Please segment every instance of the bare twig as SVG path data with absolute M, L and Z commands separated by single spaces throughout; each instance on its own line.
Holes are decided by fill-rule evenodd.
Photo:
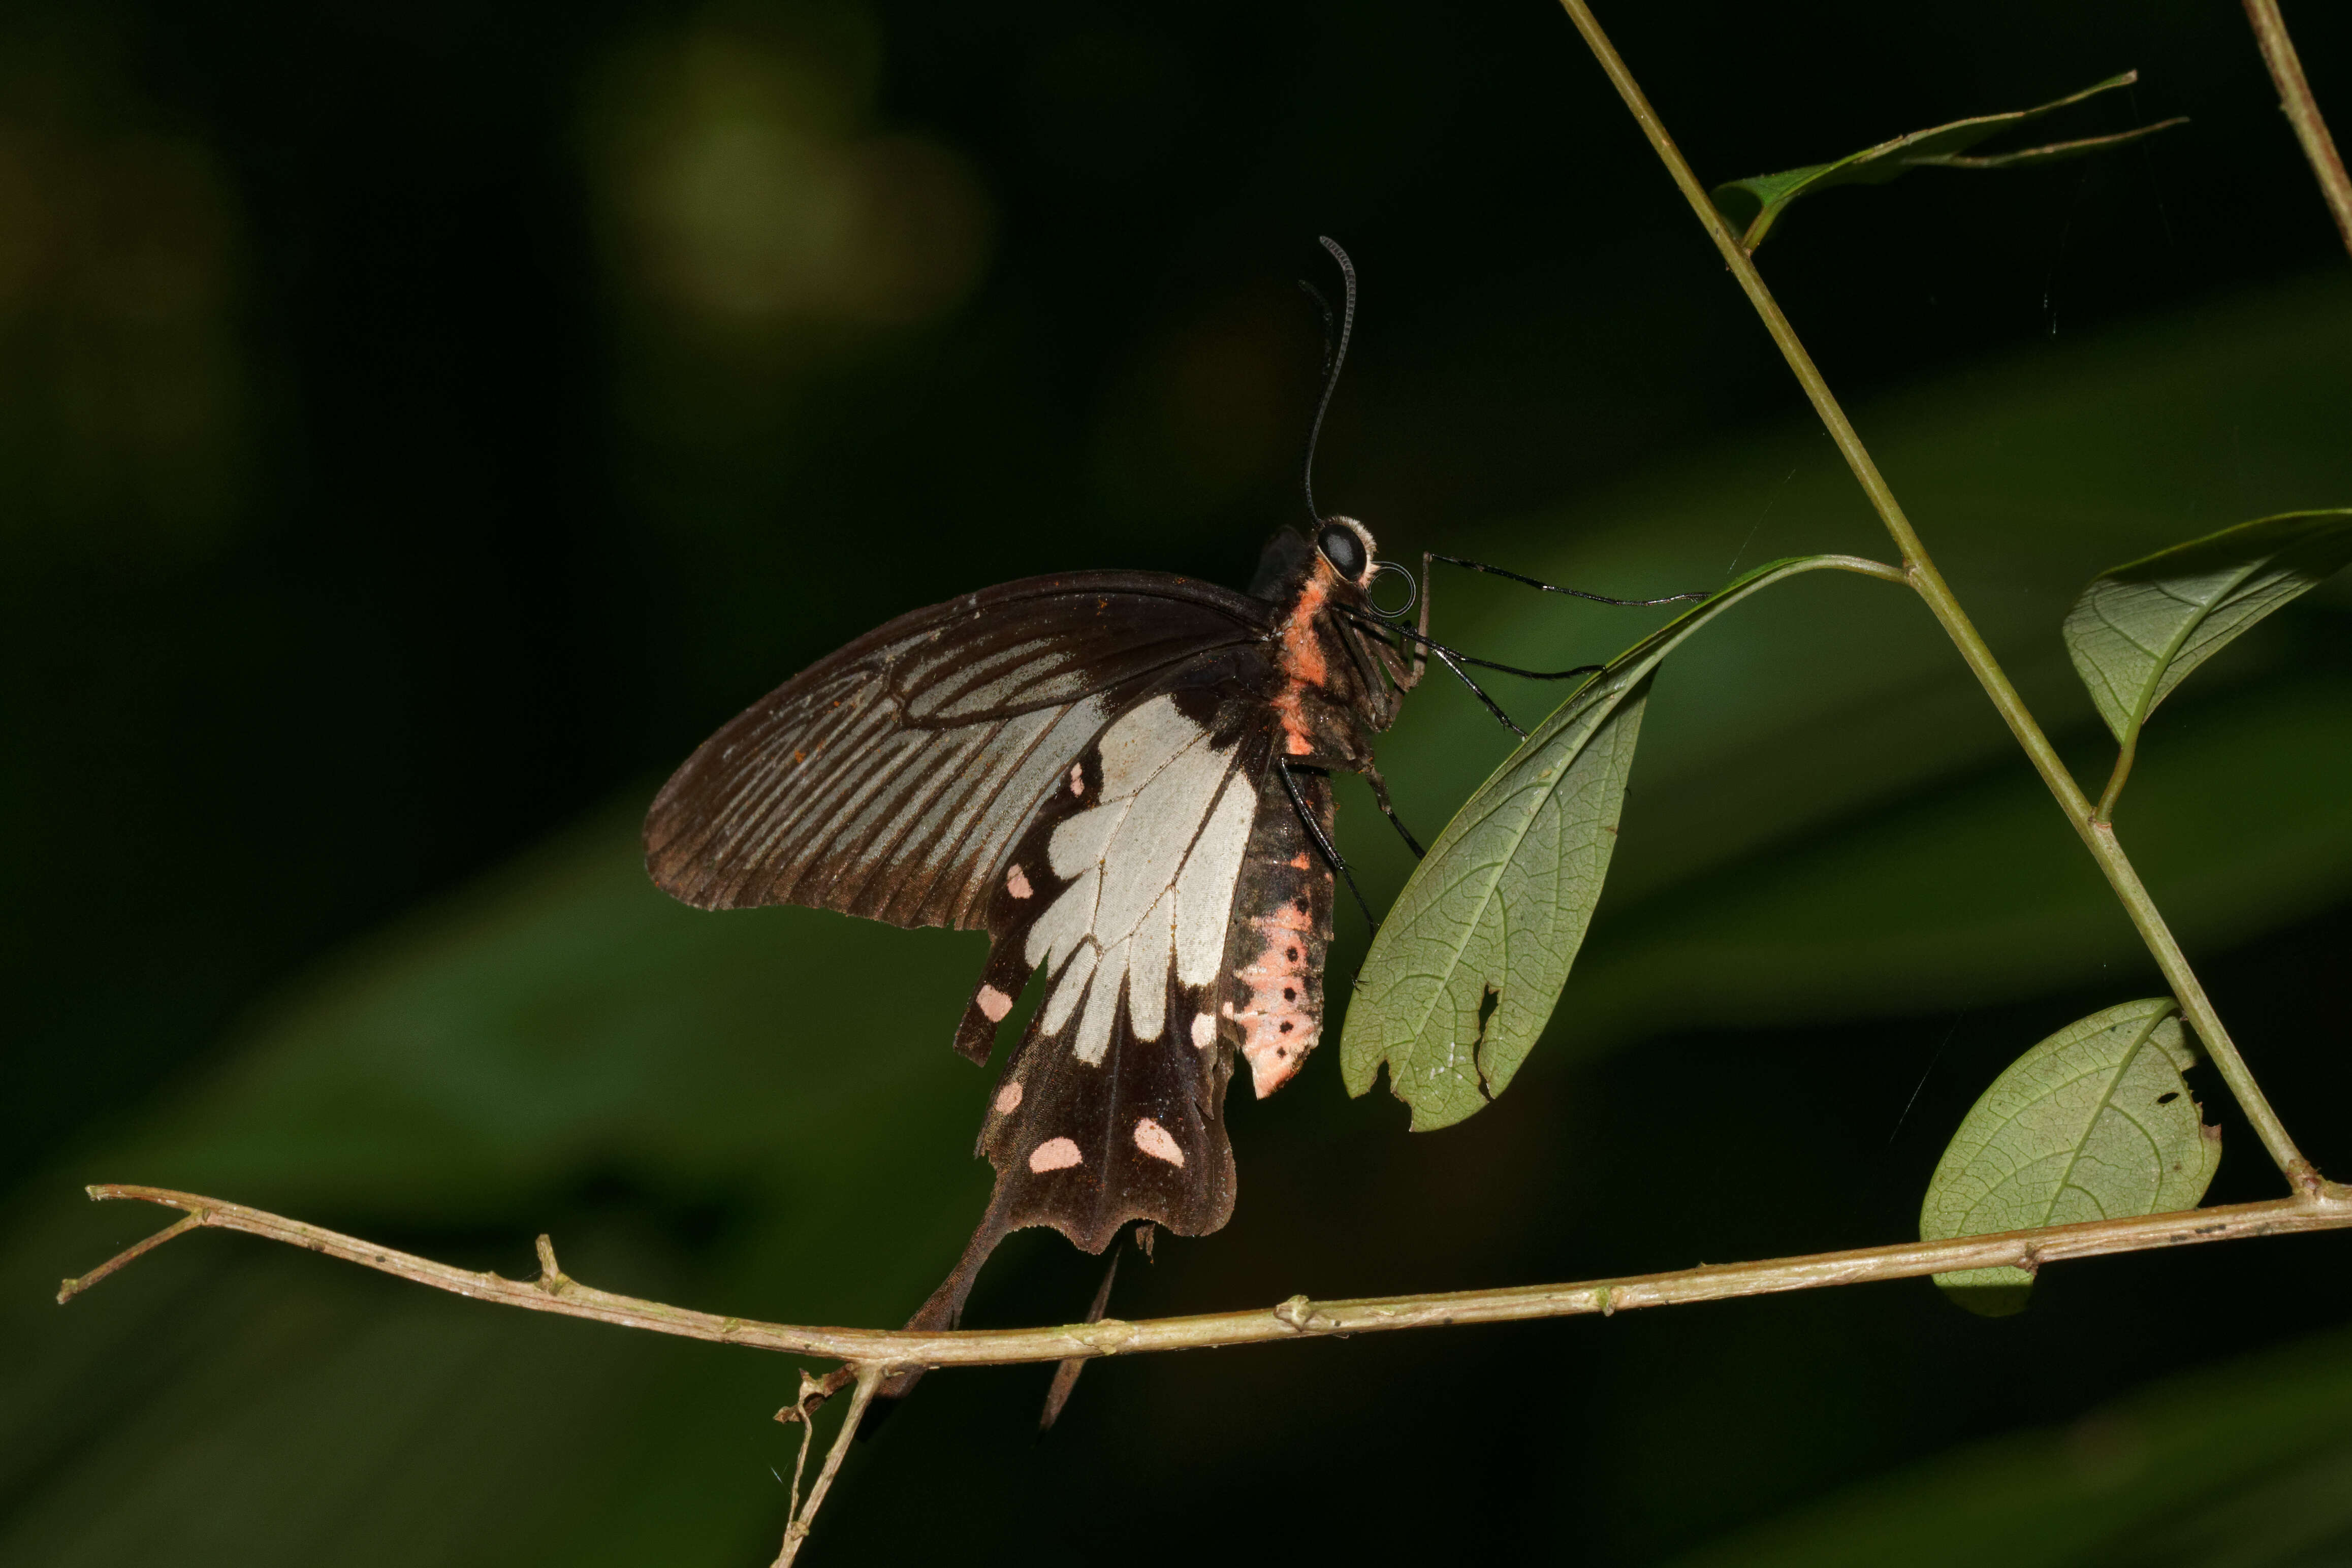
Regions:
M 2243 0 L 2244 8 L 2281 99 L 2281 107 L 2302 145 L 2348 252 L 2352 252 L 2352 180 L 2319 110 L 2275 0 Z
M 772 1568 L 790 1568 L 807 1537 L 815 1516 L 845 1458 L 877 1388 L 883 1380 L 884 1369 L 879 1364 L 859 1364 L 842 1369 L 854 1375 L 856 1387 L 842 1426 L 838 1429 L 804 1507 L 799 1501 L 799 1484 L 814 1428 L 814 1408 L 806 1401 L 813 1389 L 821 1400 L 833 1389 L 803 1372 L 802 1399 L 795 1403 L 804 1425 L 803 1444 L 793 1486 L 793 1501 L 780 1552 Z
M 59 1304 L 63 1304 L 145 1253 L 173 1239 L 190 1229 L 203 1226 L 207 1222 L 205 1210 L 191 1207 L 184 1218 L 131 1247 L 83 1275 L 64 1280 L 56 1299 Z M 96 1187 L 89 1188 L 94 1199 L 101 1196 Z
M 189 1217 L 83 1278 L 89 1281 L 189 1228 L 224 1228 L 288 1243 L 473 1299 L 696 1339 L 841 1360 L 864 1387 L 875 1369 L 1021 1364 L 1208 1348 L 1374 1332 L 1522 1321 L 1669 1306 L 2001 1266 L 2028 1270 L 2073 1260 L 2231 1239 L 2352 1228 L 2352 1201 L 2336 1189 L 2287 1199 L 1927 1242 L 1916 1242 L 1591 1281 L 1324 1301 L 1296 1296 L 1271 1308 L 1129 1322 L 1118 1320 L 1030 1329 L 930 1331 L 802 1327 L 722 1316 L 606 1292 L 565 1279 L 560 1290 L 442 1264 L 249 1207 L 167 1189 L 107 1184 L 88 1188 L 94 1199 L 132 1198 L 187 1210 Z
M 801 1487 L 813 1438 L 816 1410 L 837 1391 L 856 1380 L 857 1367 L 850 1363 L 822 1377 L 801 1368 L 799 1391 L 793 1404 L 777 1412 L 775 1419 L 780 1422 L 798 1422 L 803 1428 L 788 1499 L 787 1522 L 802 1518 Z M 790 1548 L 793 1538 L 788 1535 L 786 1545 Z
M 787 1529 L 800 1517 L 802 1489 L 806 1461 L 814 1437 L 815 1409 L 828 1395 L 824 1382 L 803 1368 L 801 1372 L 800 1390 L 793 1405 L 776 1414 L 778 1421 L 793 1420 L 802 1425 L 803 1432 L 788 1495 Z M 786 1544 L 789 1548 L 792 1539 L 788 1533 Z M 816 1403 L 810 1402 L 814 1394 Z
M 1718 212 L 1584 0 L 1559 0 L 1754 308 L 1902 555 L 1904 575 L 1949 637 L 2095 859 L 2259 1139 L 2295 1191 L 2331 1201 L 2347 1197 L 2347 1189 L 2326 1182 L 2302 1155 L 2260 1087 L 2117 838 L 2074 779 L 1937 567 L 1848 417 L 1746 251 Z
M 830 1397 L 856 1381 L 856 1364 L 850 1362 L 820 1378 L 802 1368 L 801 1390 L 794 1404 L 778 1411 L 773 1418 L 780 1423 L 804 1422 Z

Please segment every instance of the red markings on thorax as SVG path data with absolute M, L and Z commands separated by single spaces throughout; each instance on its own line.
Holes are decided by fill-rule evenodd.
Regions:
M 1316 743 L 1303 710 L 1306 690 L 1324 687 L 1330 674 L 1318 623 L 1328 602 L 1331 582 L 1329 570 L 1318 557 L 1296 604 L 1281 626 L 1278 664 L 1285 680 L 1274 701 L 1286 737 L 1286 751 L 1293 756 L 1310 755 Z

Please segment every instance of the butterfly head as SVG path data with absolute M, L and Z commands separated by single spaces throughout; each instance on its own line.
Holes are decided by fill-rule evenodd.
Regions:
M 1376 570 L 1375 541 L 1368 529 L 1355 519 L 1337 515 L 1323 518 L 1316 537 L 1317 550 L 1322 559 L 1341 580 L 1359 588 L 1367 588 Z

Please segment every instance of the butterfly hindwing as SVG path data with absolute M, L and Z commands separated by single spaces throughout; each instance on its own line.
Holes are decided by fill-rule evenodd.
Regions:
M 1160 574 L 1097 572 L 1013 582 L 903 616 L 823 660 L 745 712 L 702 746 L 665 786 L 646 821 L 646 864 L 657 885 L 705 909 L 794 902 L 908 925 L 982 925 L 999 864 L 1110 720 L 1143 693 L 1256 654 L 1272 615 L 1265 602 L 1213 585 Z
M 1221 1108 L 1236 1033 L 1228 960 L 1236 898 L 1262 810 L 1274 730 L 1263 706 L 1193 689 L 1153 695 L 1111 723 L 1008 862 L 991 911 L 994 947 L 958 1040 L 982 1055 L 1024 981 L 1035 971 L 1040 989 L 1035 1011 L 999 1078 L 979 1147 L 1000 1172 L 992 1218 L 998 1231 L 1048 1223 L 1087 1249 L 1099 1249 L 1128 1221 L 1150 1218 L 1182 1235 L 1219 1228 L 1232 1212 L 1234 1171 Z

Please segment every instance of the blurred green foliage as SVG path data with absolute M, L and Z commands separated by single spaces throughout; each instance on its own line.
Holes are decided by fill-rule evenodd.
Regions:
M 1322 488 L 1407 560 L 1427 545 L 1613 592 L 1713 587 L 1774 556 L 1884 545 L 1762 336 L 1554 8 L 1416 4 L 974 6 L 920 0 L 194 7 L 131 0 L 26 0 L 0 13 L 0 978 L 9 1002 L 0 1087 L 0 1558 L 41 1563 L 753 1563 L 772 1554 L 792 1448 L 781 1361 L 484 1309 L 224 1236 L 179 1241 L 61 1312 L 53 1288 L 162 1218 L 79 1201 L 84 1180 L 179 1182 L 508 1273 L 543 1228 L 588 1281 L 759 1316 L 892 1322 L 939 1277 L 987 1189 L 968 1149 L 983 1081 L 942 1048 L 979 942 L 787 912 L 698 917 L 642 884 L 632 827 L 655 779 L 758 691 L 897 611 L 1034 570 L 1129 565 L 1238 580 L 1294 497 L 1315 332 L 1289 282 L 1335 233 L 1365 268 L 1358 351 L 1323 444 Z M 850 1464 L 816 1547 L 856 1561 L 1546 1556 L 1637 1564 L 1786 1515 L 1731 1552 L 1958 1544 L 1979 1516 L 2067 1552 L 2285 1563 L 2345 1550 L 2318 1479 L 2341 1439 L 2269 1399 L 2264 1345 L 2324 1404 L 2342 1321 L 2340 1249 L 2327 1238 L 2084 1264 L 2044 1278 L 2036 1312 L 1989 1326 L 1916 1285 L 1645 1315 L 1098 1366 L 1048 1443 L 1028 1441 L 1044 1369 L 935 1377 Z M 1385 1096 L 1347 1102 L 1327 1061 L 1274 1101 L 1233 1105 L 1244 1196 L 1228 1230 L 1122 1272 L 1115 1312 L 1610 1274 L 1902 1236 L 1950 1128 L 2021 1048 L 2154 978 L 2043 793 L 1916 607 L 1871 583 L 1811 581 L 1742 610 L 1660 674 L 1608 893 L 1551 1034 L 1476 1127 L 1410 1138 Z M 1677 136 L 1709 172 L 1787 166 L 1857 133 L 2028 102 L 2133 63 L 2143 82 L 2084 110 L 2111 131 L 2186 111 L 2194 125 L 2116 156 L 1991 181 L 1912 182 L 1814 210 L 1775 243 L 1774 284 L 1993 643 L 2092 778 L 2112 752 L 2064 659 L 2058 617 L 2099 569 L 2266 511 L 2345 502 L 2352 316 L 2339 253 L 2238 16 L 2210 5 L 1743 7 L 1717 1 L 1608 18 Z M 2351 1078 L 2329 977 L 2352 933 L 2346 595 L 2327 587 L 2264 621 L 2177 695 L 2142 758 L 2122 831 L 2273 1096 L 2323 1167 L 2352 1170 Z M 1442 580 L 1440 633 L 1483 654 L 1549 667 L 1609 656 L 1652 624 Z M 1430 688 L 1382 750 L 1409 820 L 1428 835 L 1508 748 L 1475 704 Z M 991 1265 L 974 1322 L 1074 1316 L 1099 1265 L 1030 1233 Z M 2322 100 L 2340 99 L 2352 12 L 2294 18 Z M 2243 1418 L 2312 1444 L 2275 1469 L 2204 1456 Z M 1407 868 L 1351 791 L 1344 833 L 1381 900 Z M 2189 1367 L 2211 1401 L 2117 1396 Z M 2215 1197 L 2268 1196 L 2261 1162 L 2237 1161 Z M 2086 1412 L 2147 1411 L 2130 1445 Z
M 1677 1568 L 1776 1568 L 1780 1563 L 1821 1568 L 1898 1561 L 1927 1568 L 1982 1563 L 1990 1551 L 2019 1568 L 2106 1563 L 2324 1563 L 2339 1559 L 2352 1515 L 2352 1342 L 2333 1333 L 2266 1355 L 2239 1358 L 2205 1373 L 2167 1377 L 2132 1396 L 2088 1411 L 2069 1426 L 1975 1445 L 1675 1562 Z

